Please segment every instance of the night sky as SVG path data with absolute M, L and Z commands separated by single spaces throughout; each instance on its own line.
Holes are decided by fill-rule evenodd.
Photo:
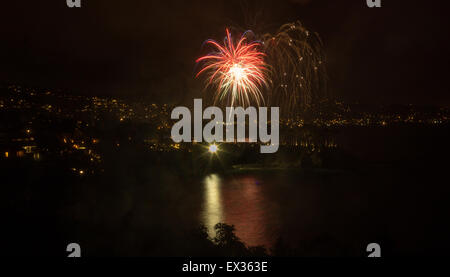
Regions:
M 382 9 L 368 9 L 364 0 L 229 1 L 167 1 L 130 0 L 124 1 L 82 0 L 82 9 L 68 9 L 64 0 L 45 1 L 11 1 L 2 3 L 0 19 L 0 82 L 34 86 L 67 89 L 74 93 L 90 95 L 133 96 L 143 96 L 157 102 L 181 103 L 201 94 L 201 81 L 194 79 L 195 59 L 202 54 L 201 46 L 204 40 L 210 38 L 222 40 L 227 26 L 251 29 L 258 33 L 273 32 L 282 24 L 300 19 L 309 30 L 318 32 L 323 39 L 327 56 L 331 91 L 334 96 L 347 102 L 378 103 L 390 104 L 398 103 L 450 105 L 449 79 L 448 4 L 444 1 L 414 1 L 384 0 Z

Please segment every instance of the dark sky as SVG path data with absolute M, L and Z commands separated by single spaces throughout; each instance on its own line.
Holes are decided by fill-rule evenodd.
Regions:
M 382 103 L 450 104 L 449 79 L 448 4 L 444 1 L 430 1 L 382 0 L 383 7 L 379 9 L 368 9 L 365 0 L 306 0 L 244 1 L 168 0 L 160 1 L 138 0 L 82 0 L 83 7 L 79 9 L 68 9 L 64 0 L 43 1 L 10 1 L 2 4 L 0 15 L 0 82 L 15 82 L 27 85 L 58 88 L 67 88 L 76 93 L 87 94 L 145 96 L 156 101 L 181 102 L 200 94 L 201 81 L 193 79 L 195 60 L 201 53 L 201 45 L 206 38 L 223 39 L 225 26 L 237 26 L 259 32 L 273 31 L 284 23 L 301 20 L 307 28 L 320 34 L 324 41 L 332 93 L 338 98 L 349 102 Z

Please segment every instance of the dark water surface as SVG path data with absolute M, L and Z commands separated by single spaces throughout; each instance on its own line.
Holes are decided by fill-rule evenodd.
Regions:
M 33 251 L 47 254 L 64 253 L 68 242 L 79 242 L 87 255 L 180 255 L 182 246 L 186 244 L 186 231 L 205 224 L 211 237 L 215 235 L 213 226 L 219 222 L 235 225 L 237 237 L 250 246 L 263 245 L 270 250 L 280 238 L 293 248 L 309 247 L 316 248 L 333 245 L 341 249 L 355 249 L 364 255 L 367 244 L 373 242 L 382 244 L 383 251 L 407 255 L 444 253 L 449 246 L 450 191 L 448 179 L 448 165 L 450 133 L 447 128 L 399 128 L 387 128 L 344 130 L 337 133 L 335 139 L 341 156 L 330 166 L 318 168 L 301 168 L 281 170 L 213 171 L 193 177 L 187 177 L 191 169 L 186 169 L 184 155 L 179 158 L 162 154 L 161 158 L 124 150 L 124 156 L 111 160 L 106 174 L 98 177 L 67 179 L 51 161 L 7 164 L 12 170 L 4 170 L 2 205 L 4 248 L 19 255 Z M 339 162 L 349 155 L 353 163 L 344 165 Z
M 222 222 L 235 225 L 238 237 L 250 245 L 263 245 L 270 249 L 280 236 L 295 246 L 322 239 L 351 248 L 366 247 L 360 244 L 381 241 L 398 253 L 412 253 L 430 254 L 444 250 L 449 241 L 447 234 L 449 230 L 450 192 L 447 172 L 449 132 L 441 129 L 427 128 L 388 128 L 384 129 L 364 129 L 342 132 L 336 139 L 341 147 L 354 155 L 356 160 L 362 160 L 359 167 L 341 170 L 314 170 L 258 171 L 222 176 L 218 174 L 210 174 L 202 180 L 202 204 L 199 217 L 201 223 L 207 226 L 212 236 L 214 223 Z

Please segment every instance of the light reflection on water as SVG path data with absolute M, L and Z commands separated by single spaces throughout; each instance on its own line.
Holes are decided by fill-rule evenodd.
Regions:
M 221 180 L 219 176 L 215 174 L 210 175 L 206 176 L 203 183 L 204 187 L 204 193 L 205 193 L 203 206 L 202 211 L 202 221 L 204 225 L 208 228 L 209 235 L 213 237 L 215 236 L 214 225 L 220 222 L 223 222 L 223 213 L 221 193 Z
M 215 237 L 214 225 L 221 222 L 234 225 L 236 229 L 236 235 L 240 238 L 248 245 L 252 246 L 259 245 L 271 245 L 276 238 L 275 236 L 278 226 L 278 216 L 279 212 L 278 205 L 273 203 L 268 197 L 264 189 L 264 184 L 259 180 L 252 176 L 237 176 L 226 178 L 222 178 L 215 174 L 212 174 L 205 177 L 203 183 L 203 191 L 204 193 L 201 217 L 202 224 L 206 226 L 211 237 Z

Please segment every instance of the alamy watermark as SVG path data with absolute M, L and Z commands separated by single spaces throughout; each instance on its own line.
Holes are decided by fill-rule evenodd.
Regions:
M 368 257 L 373 257 L 378 258 L 376 257 L 381 257 L 381 248 L 379 244 L 377 243 L 371 243 L 367 246 L 366 251 L 371 254 L 369 254 Z
M 367 6 L 370 8 L 376 8 L 374 7 L 381 8 L 381 0 L 367 0 L 366 3 L 367 1 Z
M 80 8 L 81 6 L 81 0 L 66 0 L 67 6 L 70 8 L 75 8 L 73 7 Z M 380 8 L 381 6 L 381 0 L 366 0 L 367 5 L 369 8 L 373 8 L 375 7 Z
M 75 8 L 73 7 L 80 8 L 81 8 L 81 0 L 66 0 L 67 6 L 70 8 Z
M 174 124 L 171 131 L 172 140 L 177 143 L 184 142 L 200 142 L 205 141 L 209 143 L 216 142 L 224 142 L 224 128 L 225 130 L 226 142 L 248 142 L 255 143 L 259 140 L 262 144 L 260 147 L 260 153 L 274 153 L 278 151 L 279 145 L 279 107 L 270 107 L 270 121 L 268 118 L 268 107 L 262 107 L 257 108 L 248 106 L 245 110 L 243 107 L 226 107 L 225 118 L 222 110 L 218 107 L 208 107 L 203 112 L 202 99 L 194 99 L 194 127 L 194 133 L 192 138 L 192 118 L 191 111 L 186 107 L 176 107 L 171 114 L 171 119 L 180 120 Z M 211 120 L 206 124 L 203 128 L 203 120 Z M 248 138 L 246 135 L 246 126 L 248 125 Z M 268 131 L 268 126 L 270 124 L 270 134 Z M 237 135 L 235 138 L 235 129 L 237 129 Z M 246 123 L 248 118 L 248 124 Z
M 81 248 L 79 244 L 77 243 L 71 243 L 67 245 L 66 250 L 69 254 L 68 257 L 81 257 Z

